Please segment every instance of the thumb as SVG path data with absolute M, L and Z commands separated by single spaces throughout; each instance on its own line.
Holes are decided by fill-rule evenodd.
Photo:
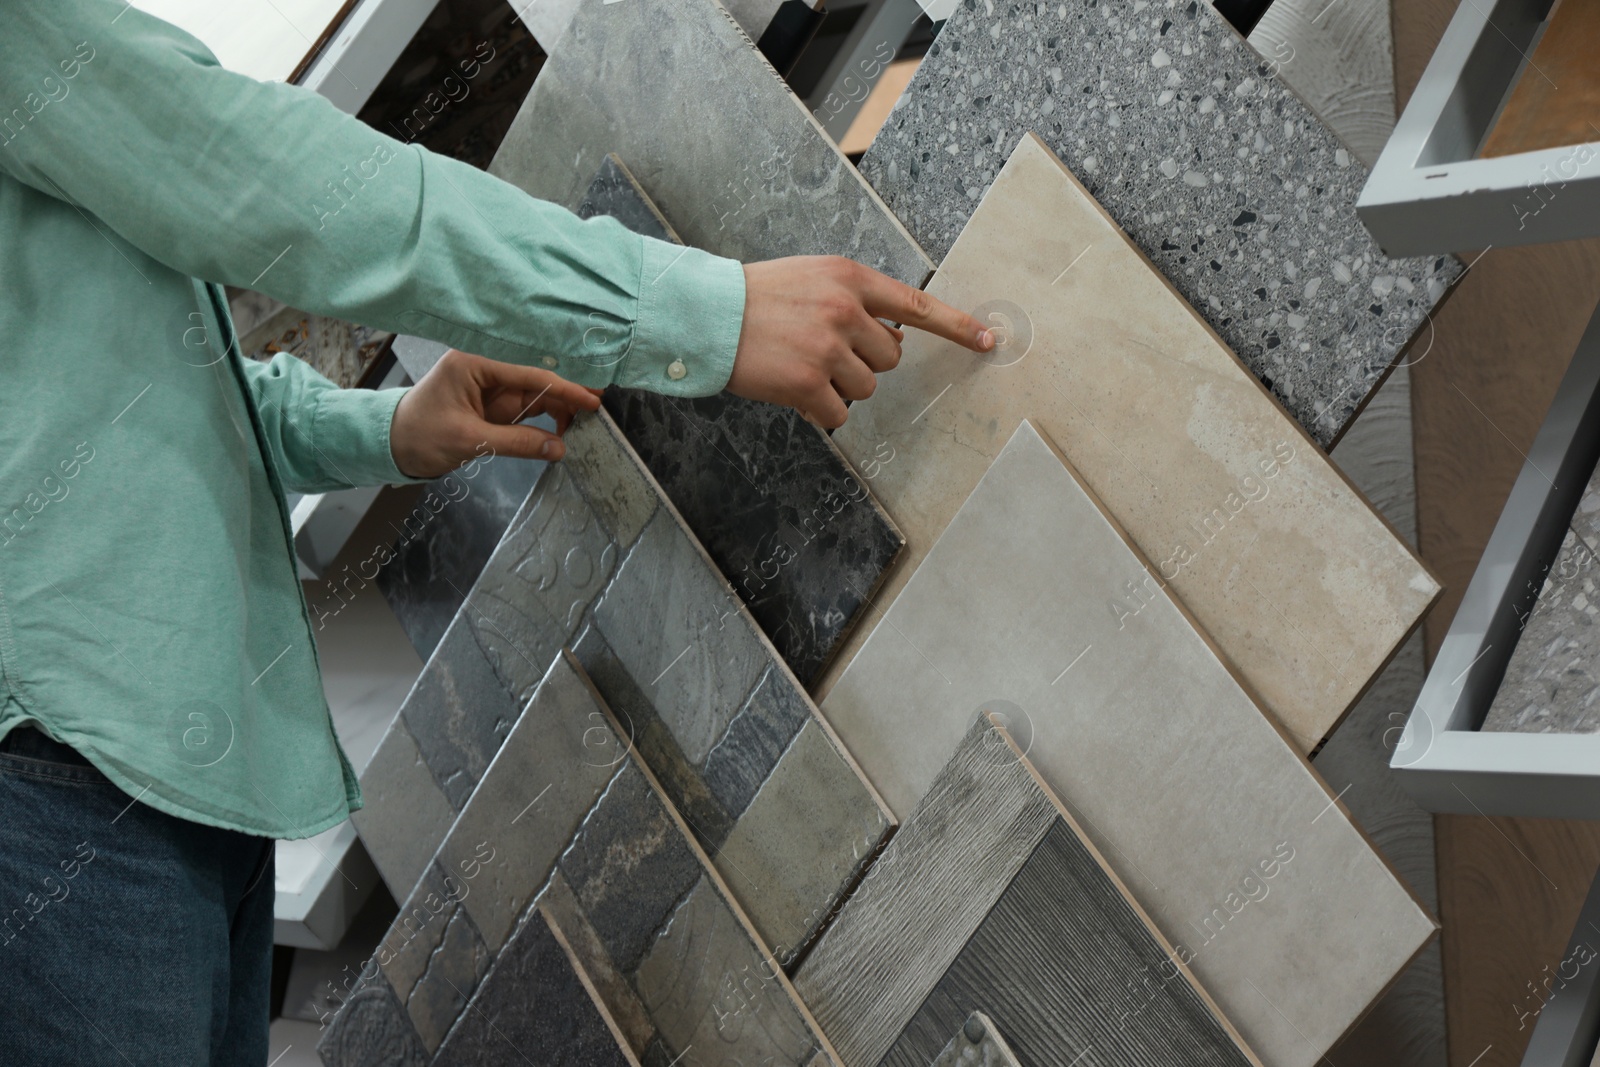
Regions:
M 501 425 L 485 422 L 480 425 L 478 432 L 496 454 L 528 459 L 559 460 L 564 456 L 565 446 L 557 435 L 536 427 L 519 424 Z

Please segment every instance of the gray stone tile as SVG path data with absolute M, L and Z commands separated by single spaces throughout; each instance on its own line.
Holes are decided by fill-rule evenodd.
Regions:
M 1583 538 L 1569 529 L 1534 606 L 1525 621 L 1499 689 L 1482 726 L 1483 731 L 1533 733 L 1592 733 L 1600 730 L 1600 584 L 1597 557 Z
M 643 774 L 630 758 L 584 821 L 558 866 L 617 970 L 630 974 L 675 906 L 701 875 L 701 865 L 694 851 Z
M 430 1052 L 437 1051 L 488 969 L 491 957 L 489 951 L 465 910 L 458 907 L 446 922 L 441 923 L 442 938 L 406 1000 L 406 1010 L 419 1037 Z
M 610 732 L 591 732 L 605 717 L 589 686 L 566 657 L 558 656 L 438 853 L 440 867 L 467 882 L 462 906 L 471 915 L 492 953 L 504 944 L 517 920 L 545 882 L 567 844 L 617 772 L 617 753 L 592 742 Z
M 427 1067 L 429 1060 L 403 1009 L 385 980 L 380 976 L 363 982 L 339 1010 L 318 1043 L 318 1051 L 326 1067 L 367 1067 L 382 1063 L 388 1067 Z
M 641 999 L 657 1023 L 663 1038 L 682 1053 L 697 1049 L 696 1062 L 711 1064 L 808 1064 L 819 1046 L 777 964 L 760 950 L 710 880 L 701 878 L 672 914 L 638 968 L 636 981 Z
M 459 876 L 442 873 L 436 864 L 430 863 L 422 878 L 402 906 L 383 937 L 376 955 L 381 971 L 402 1003 L 408 1000 L 418 981 L 427 970 L 432 956 L 444 939 L 445 931 L 471 887 Z
M 743 813 L 796 735 L 813 718 L 805 699 L 781 671 L 770 667 L 708 755 L 704 767 L 704 780 L 710 792 L 733 819 Z
M 1572 529 L 1591 552 L 1600 552 L 1600 467 L 1594 472 L 1575 511 L 1571 524 Z
M 523 1062 L 571 1067 L 622 1067 L 638 1063 L 623 1048 L 542 915 L 533 909 L 517 929 L 434 1060 L 435 1067 L 495 1067 Z
M 983 1013 L 974 1011 L 969 1016 L 929 1067 L 1020 1067 L 1020 1063 L 992 1022 Z
M 376 582 L 408 637 L 425 661 L 432 653 L 523 502 L 546 466 L 545 462 L 487 455 L 427 485 L 412 510 L 396 525 L 397 539 L 391 549 L 392 557 L 378 571 Z
M 666 397 L 638 390 L 611 388 L 604 395 L 605 406 L 679 512 L 796 675 L 808 685 L 817 678 L 866 607 L 866 599 L 904 546 L 904 539 L 823 431 L 792 410 L 728 395 L 700 398 Z M 677 236 L 618 158 L 608 155 L 579 208 L 580 216 L 609 215 L 647 236 L 676 241 Z
M 403 704 L 399 718 L 409 730 L 438 787 L 453 809 L 460 811 L 511 728 L 519 710 L 463 615 L 451 626 Z M 381 783 L 381 774 L 369 769 L 368 776 Z
M 352 821 L 386 884 L 396 897 L 404 897 L 414 886 L 457 814 L 439 787 L 403 719 L 398 716 L 384 736 L 362 776 L 364 807 L 352 815 Z
M 688 244 L 747 261 L 797 254 L 846 254 L 911 284 L 920 284 L 932 265 L 718 2 L 664 6 L 583 0 L 500 148 L 490 171 L 535 195 L 574 208 L 607 152 L 618 153 Z
M 839 896 L 841 888 L 852 883 L 890 826 L 880 811 L 854 801 L 850 789 L 854 776 L 820 722 L 807 721 L 754 797 L 715 858 L 736 895 L 763 900 L 756 928 L 782 964 L 790 964 Z
M 1326 446 L 1346 423 L 1463 267 L 1452 257 L 1392 260 L 1381 254 L 1353 211 L 1367 173 L 1208 4 L 1168 0 L 1135 8 L 1071 0 L 1057 5 L 963 3 L 947 23 L 863 161 L 860 169 L 932 255 L 944 256 L 1023 133 L 1033 130 L 1058 154 L 1151 260 L 1318 442 Z
M 768 666 L 771 656 L 752 627 L 724 624 L 739 605 L 721 575 L 708 563 L 701 547 L 685 534 L 674 516 L 663 509 L 649 523 L 594 609 L 595 622 L 611 649 L 672 732 L 689 763 L 701 765 Z M 647 613 L 638 609 L 646 602 L 655 609 Z
M 627 1047 L 639 1056 L 646 1056 L 653 1047 L 660 1047 L 654 1024 L 630 982 L 615 966 L 564 877 L 557 870 L 536 902 L 538 909 L 589 985 Z

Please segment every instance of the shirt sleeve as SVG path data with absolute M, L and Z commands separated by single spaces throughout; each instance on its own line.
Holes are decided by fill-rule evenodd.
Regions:
M 587 386 L 624 385 L 681 397 L 720 392 L 730 375 L 743 317 L 745 277 L 738 262 L 633 234 L 612 219 L 583 220 L 472 167 L 386 137 L 301 87 L 261 82 L 224 70 L 196 38 L 119 0 L 0 1 L 7 29 L 0 36 L 0 168 L 36 189 L 74 204 L 162 264 L 196 278 L 253 289 L 305 310 L 434 340 L 493 358 L 544 367 Z

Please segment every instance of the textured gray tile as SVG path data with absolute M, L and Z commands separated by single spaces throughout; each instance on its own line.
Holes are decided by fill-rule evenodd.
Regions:
M 595 622 L 611 649 L 667 725 L 690 763 L 701 764 L 767 668 L 770 654 L 751 628 L 723 625 L 730 610 L 737 606 L 720 575 L 707 565 L 701 548 L 686 536 L 673 515 L 661 510 L 646 528 L 594 610 Z M 651 603 L 659 609 L 646 614 L 637 610 L 641 603 Z
M 667 1042 L 682 1052 L 697 1050 L 696 1062 L 808 1065 L 818 1045 L 775 961 L 761 952 L 710 880 L 701 878 L 672 914 L 639 966 L 636 978 L 639 994 Z
M 1568 529 L 1557 558 L 1522 629 L 1501 684 L 1482 726 L 1484 731 L 1534 733 L 1592 733 L 1600 730 L 1600 580 L 1596 555 L 1578 534 Z
M 419 879 L 438 844 L 446 834 L 457 813 L 445 794 L 441 791 L 403 719 L 397 716 L 362 774 L 364 807 L 351 816 L 362 842 L 394 896 L 404 897 Z
M 982 1012 L 972 1012 L 929 1067 L 1020 1067 L 1017 1058 L 993 1024 Z
M 408 1000 L 418 981 L 427 970 L 432 956 L 444 939 L 445 931 L 471 887 L 461 877 L 442 873 L 436 865 L 431 863 L 385 933 L 376 955 L 381 971 L 402 1003 Z
M 791 409 L 733 397 L 677 398 L 612 387 L 604 396 L 605 406 L 684 519 L 796 675 L 807 685 L 815 680 L 866 607 L 866 600 L 904 546 L 904 539 L 823 431 Z M 607 157 L 578 211 L 584 217 L 607 213 L 641 234 L 675 241 L 678 237 L 615 155 Z
M 616 967 L 563 876 L 559 871 L 553 873 L 536 906 L 574 962 L 574 966 L 585 978 L 627 1047 L 641 1058 L 659 1044 L 654 1024 L 632 985 Z
M 534 910 L 522 922 L 434 1060 L 435 1067 L 495 1067 L 526 1062 L 564 1067 L 625 1067 L 636 1062 L 621 1045 L 543 916 Z
M 638 463 L 627 442 L 611 427 L 595 419 L 578 419 L 568 431 L 566 456 L 562 462 L 577 483 L 607 536 L 622 550 L 630 548 L 661 505 L 659 490 L 641 475 Z
M 796 254 L 846 254 L 911 284 L 920 284 L 932 265 L 722 7 L 713 0 L 671 0 L 657 5 L 583 0 L 489 169 L 536 196 L 575 208 L 606 153 L 618 153 L 688 244 L 746 261 Z
M 600 735 L 589 732 L 605 718 L 588 685 L 567 658 L 558 655 L 491 767 L 439 850 L 439 866 L 466 881 L 470 890 L 463 898 L 463 907 L 472 916 L 491 951 L 497 951 L 549 875 L 568 842 L 617 772 L 617 753 L 591 743 Z
M 560 870 L 615 967 L 630 973 L 676 905 L 702 873 L 695 853 L 638 767 L 629 759 L 584 822 L 560 861 Z
M 862 163 L 862 171 L 931 254 L 945 254 L 1024 131 L 1033 130 L 1059 155 L 1161 271 L 1319 443 L 1330 443 L 1462 269 L 1454 258 L 1392 260 L 1385 258 L 1355 216 L 1354 205 L 1367 173 L 1208 4 L 1170 0 L 1139 6 L 1068 0 L 1058 4 L 962 4 L 950 18 Z
M 406 1000 L 406 1010 L 419 1037 L 430 1052 L 436 1052 L 489 968 L 490 953 L 465 910 L 457 907 L 446 923 L 442 921 L 440 941 Z
M 797 733 L 812 720 L 810 709 L 801 693 L 776 668 L 769 668 L 709 753 L 704 763 L 704 780 L 710 792 L 731 818 L 738 818 L 742 814 Z
M 326 1067 L 368 1067 L 378 1063 L 390 1067 L 427 1067 L 429 1058 L 412 1028 L 408 1018 L 385 980 L 380 976 L 362 982 L 336 1015 L 319 1041 L 317 1049 Z
M 853 801 L 850 787 L 854 779 L 853 769 L 840 762 L 822 724 L 807 721 L 736 823 L 716 858 L 735 894 L 763 899 L 756 928 L 782 964 L 789 964 L 825 915 L 816 912 L 814 902 L 829 899 L 834 888 L 850 882 L 889 828 L 880 811 Z M 847 842 L 848 852 L 837 847 Z

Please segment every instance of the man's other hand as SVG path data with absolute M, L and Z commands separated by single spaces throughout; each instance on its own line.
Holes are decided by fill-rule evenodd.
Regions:
M 883 319 L 931 332 L 979 353 L 992 349 L 995 340 L 982 323 L 919 290 L 842 257 L 813 256 L 787 258 L 745 265 L 746 300 L 743 324 L 728 390 L 740 396 L 793 407 L 824 428 L 837 428 L 847 420 L 846 400 L 867 399 L 875 390 L 875 374 L 893 369 L 899 363 L 904 333 L 878 320 Z
M 547 413 L 555 419 L 559 432 L 564 432 L 578 411 L 595 411 L 600 402 L 597 394 L 547 371 L 497 361 L 451 349 L 398 404 L 390 426 L 391 452 L 400 471 L 412 478 L 440 477 L 478 456 L 485 442 L 495 454 L 556 461 L 565 454 L 559 436 L 537 428 L 517 424 L 523 419 Z

